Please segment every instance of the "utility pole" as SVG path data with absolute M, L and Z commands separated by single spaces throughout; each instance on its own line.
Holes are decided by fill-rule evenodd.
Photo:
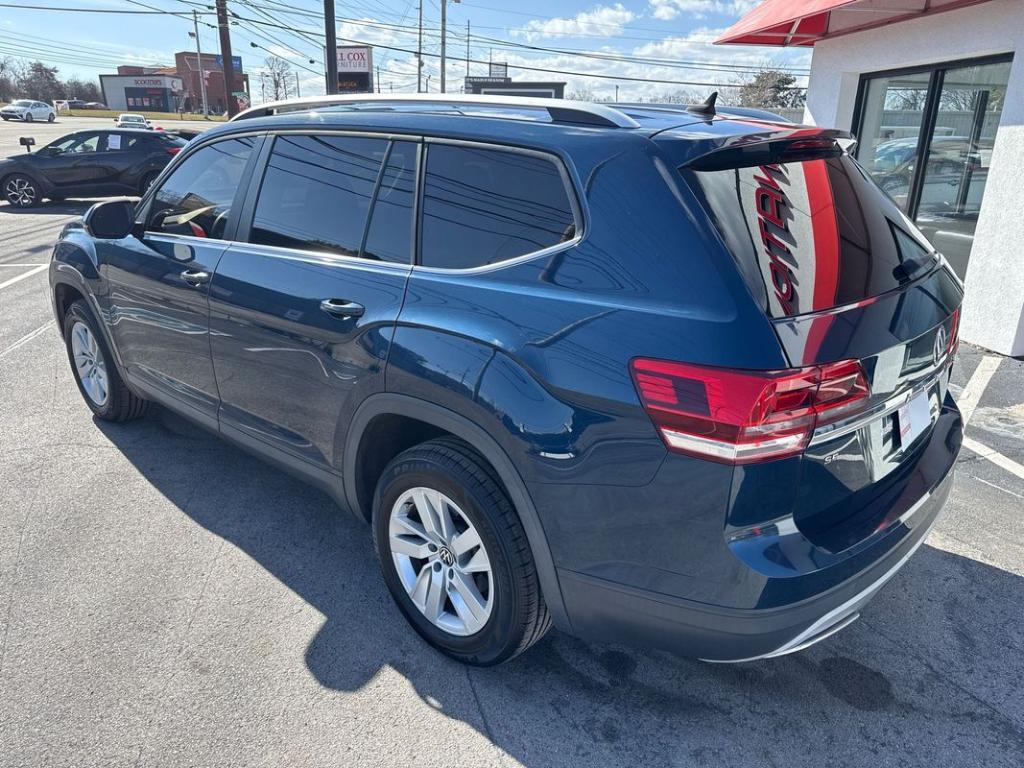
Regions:
M 466 27 L 466 77 L 468 78 L 470 75 L 470 22 L 467 18 Z
M 447 0 L 440 0 L 440 19 L 441 29 L 440 52 L 440 93 L 444 94 L 446 91 L 446 12 Z
M 297 97 L 301 97 L 300 82 L 299 78 L 299 74 L 296 70 L 295 74 L 296 84 L 296 93 Z
M 378 64 L 375 68 L 375 75 L 376 91 L 378 94 L 381 93 L 380 72 L 380 68 Z
M 215 6 L 217 15 L 225 90 L 226 105 L 229 118 L 235 116 L 238 112 L 238 105 L 233 95 L 235 82 L 233 61 L 227 12 L 226 0 L 216 0 Z
M 326 94 L 330 95 L 338 93 L 337 49 L 336 24 L 334 0 L 324 0 L 324 11 L 326 46 Z
M 201 93 L 202 107 L 204 119 L 207 119 L 208 107 L 205 80 L 202 66 L 201 51 L 201 44 L 199 34 L 197 11 L 193 11 L 195 33 L 190 33 L 196 38 L 197 66 Z
M 615 102 L 618 103 L 619 99 L 619 86 L 617 83 L 615 86 Z
M 423 40 L 423 0 L 419 0 L 419 19 L 418 36 L 417 59 L 417 93 L 423 93 L 422 81 L 423 75 L 423 60 L 422 56 Z

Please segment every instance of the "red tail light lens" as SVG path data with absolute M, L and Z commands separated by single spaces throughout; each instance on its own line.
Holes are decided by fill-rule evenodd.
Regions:
M 947 351 L 948 355 L 953 355 L 957 352 L 959 344 L 959 326 L 961 310 L 959 306 L 953 311 Z
M 166 148 L 167 153 L 172 156 L 176 154 L 181 151 L 181 147 L 176 146 L 172 146 Z
M 804 450 L 816 425 L 828 423 L 856 411 L 865 404 L 871 394 L 860 362 L 852 360 L 805 368 L 780 371 L 750 371 L 726 369 L 647 359 L 637 359 L 631 362 L 632 374 L 642 403 L 669 449 L 730 464 L 741 464 L 796 455 Z

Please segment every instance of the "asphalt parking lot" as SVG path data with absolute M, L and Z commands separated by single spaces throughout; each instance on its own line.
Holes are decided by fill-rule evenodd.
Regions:
M 117 426 L 96 422 L 79 398 L 49 307 L 44 266 L 60 225 L 84 211 L 85 203 L 47 204 L 25 213 L 0 204 L 0 636 L 0 765 L 7 766 L 618 766 L 1021 766 L 1024 750 L 1024 479 L 1012 469 L 1024 464 L 1024 363 L 1004 358 L 995 366 L 980 350 L 964 347 L 953 378 L 958 393 L 979 369 L 992 377 L 977 399 L 967 435 L 992 454 L 964 450 L 946 516 L 910 563 L 848 629 L 799 655 L 737 666 L 709 665 L 624 647 L 589 645 L 554 632 L 526 655 L 498 669 L 467 669 L 431 651 L 407 628 L 379 577 L 368 532 L 321 494 L 157 408 L 140 422 Z M 0 157 L 17 150 L 18 129 L 0 124 Z

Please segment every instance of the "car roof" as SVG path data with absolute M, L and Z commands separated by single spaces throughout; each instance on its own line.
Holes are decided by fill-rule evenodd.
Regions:
M 202 143 L 233 134 L 269 131 L 322 130 L 352 131 L 396 135 L 406 134 L 556 149 L 582 146 L 599 138 L 614 144 L 620 141 L 652 138 L 657 134 L 689 126 L 707 134 L 730 134 L 736 131 L 724 128 L 723 123 L 741 121 L 749 126 L 759 126 L 763 129 L 776 125 L 789 131 L 795 127 L 793 123 L 780 123 L 729 115 L 724 106 L 717 115 L 691 111 L 682 105 L 624 105 L 619 111 L 623 127 L 557 120 L 537 112 L 552 107 L 571 110 L 588 105 L 544 99 L 528 99 L 532 103 L 520 108 L 516 99 L 493 106 L 462 103 L 465 97 L 452 97 L 451 102 L 397 103 L 386 99 L 355 105 L 338 104 L 285 111 L 270 115 L 248 117 L 212 127 L 202 133 Z M 597 105 L 607 109 L 615 109 L 615 105 Z M 546 102 L 539 106 L 532 102 Z

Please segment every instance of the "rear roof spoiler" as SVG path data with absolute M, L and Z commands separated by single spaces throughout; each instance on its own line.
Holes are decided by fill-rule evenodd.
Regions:
M 705 171 L 770 164 L 837 156 L 855 146 L 853 135 L 846 131 L 803 126 L 790 129 L 784 128 L 746 132 L 738 132 L 723 136 L 714 136 L 695 142 L 694 151 L 686 159 L 682 166 L 696 170 Z

